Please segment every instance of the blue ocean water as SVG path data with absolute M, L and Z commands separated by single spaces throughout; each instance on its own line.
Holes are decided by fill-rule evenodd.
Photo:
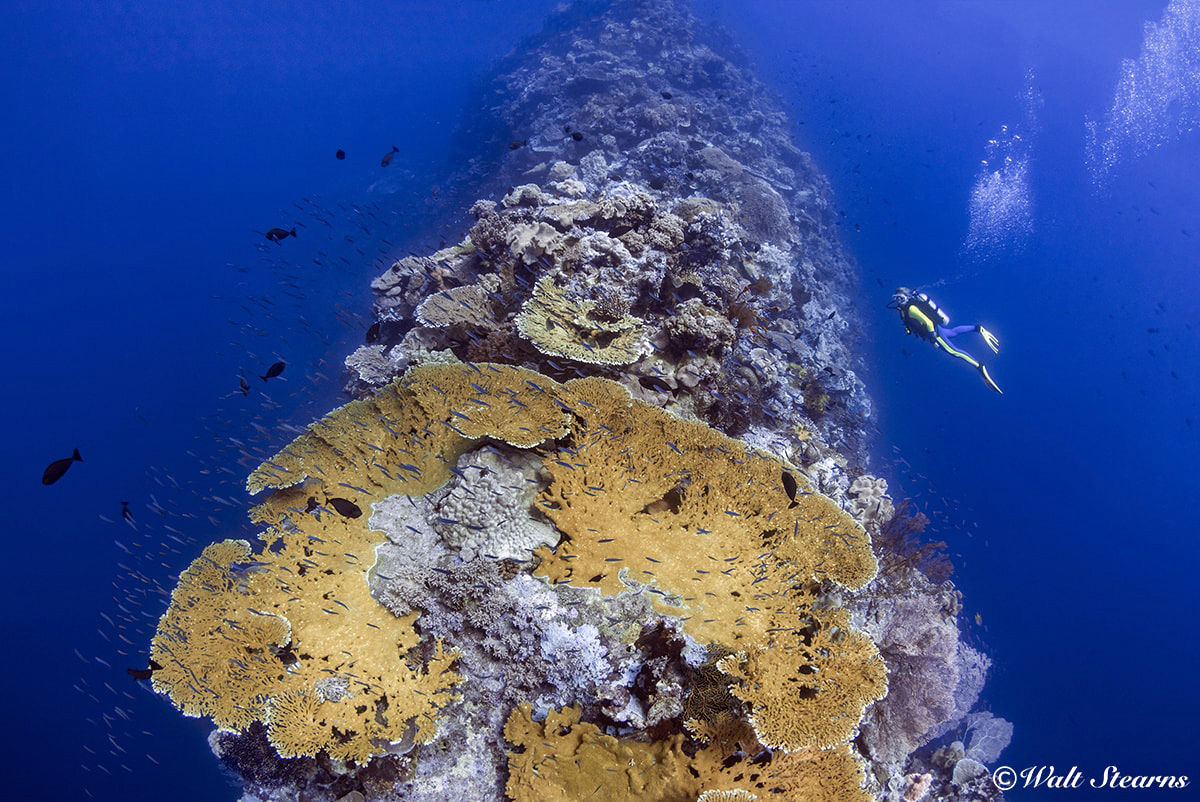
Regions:
M 1109 765 L 1126 774 L 1200 774 L 1191 728 L 1200 706 L 1189 680 L 1200 660 L 1192 629 L 1197 613 L 1197 477 L 1192 464 L 1200 436 L 1197 393 L 1200 230 L 1198 226 L 1200 139 L 1194 130 L 1163 137 L 1146 154 L 1124 153 L 1099 184 L 1092 169 L 1086 121 L 1102 121 L 1112 106 L 1124 59 L 1139 59 L 1146 22 L 1160 23 L 1167 4 L 1052 2 L 890 4 L 854 2 L 793 7 L 712 3 L 756 61 L 761 76 L 786 96 L 802 143 L 826 170 L 844 208 L 844 238 L 863 274 L 875 390 L 886 447 L 894 447 L 903 488 L 935 516 L 936 538 L 948 540 L 968 616 L 982 615 L 974 636 L 996 663 L 983 697 L 995 713 L 1016 722 L 1014 740 L 1000 762 L 1018 769 L 1050 765 L 1100 779 Z M 957 323 L 985 323 L 1002 341 L 990 371 L 1006 394 L 990 393 L 975 372 L 905 336 L 894 313 L 883 308 L 893 287 L 926 286 Z M 1024 179 L 993 191 L 992 205 L 1011 210 L 993 223 L 994 241 L 967 248 L 972 230 L 971 198 L 984 174 L 1002 172 L 1004 155 L 1024 164 Z M 1174 3 L 1191 25 L 1167 65 L 1180 72 L 1188 93 L 1156 100 L 1195 122 L 1197 3 Z M 1153 140 L 1156 119 L 1147 109 L 1126 104 L 1134 131 Z M 1017 787 L 1013 799 L 1056 799 L 1069 790 Z M 987 349 L 967 336 L 958 341 L 981 357 Z M 1154 107 L 1153 84 L 1147 80 L 1141 103 Z
M 7 3 L 0 10 L 1 137 L 7 177 L 0 227 L 7 291 L 3 296 L 9 437 L 3 469 L 11 512 L 3 620 L 8 694 L 4 743 L 12 798 L 231 800 L 236 791 L 207 754 L 205 722 L 185 719 L 126 676 L 164 604 L 158 590 L 211 539 L 248 534 L 240 485 L 251 456 L 291 438 L 279 424 L 302 425 L 339 402 L 340 360 L 363 338 L 371 279 L 391 257 L 458 237 L 435 190 L 473 151 L 453 134 L 483 70 L 541 25 L 554 2 L 310 4 Z M 861 268 L 869 379 L 880 413 L 880 465 L 935 521 L 929 535 L 948 541 L 976 643 L 995 661 L 985 703 L 1017 727 L 1002 764 L 1138 774 L 1200 774 L 1190 726 L 1200 712 L 1194 688 L 1197 548 L 1197 344 L 1200 144 L 1195 94 L 1142 99 L 1133 141 L 1106 127 L 1127 59 L 1138 60 L 1148 32 L 1170 10 L 1165 2 L 751 2 L 697 0 L 696 13 L 725 25 L 792 116 L 796 140 L 828 174 L 843 210 L 843 240 Z M 1005 395 L 992 395 L 974 372 L 906 336 L 885 302 L 896 285 L 925 286 L 957 322 L 984 322 L 1002 341 L 991 370 Z M 78 447 L 84 460 L 50 488 L 40 485 L 41 470 Z M 1195 48 L 1174 53 L 1180 74 L 1196 76 Z M 296 225 L 299 236 L 273 246 L 261 232 Z M 1054 799 L 1063 791 L 1018 788 L 1012 799 Z M 1198 4 L 1175 1 L 1170 7 L 1200 26 Z M 269 383 L 256 378 L 278 359 L 288 367 Z M 378 161 L 393 145 L 401 149 L 386 171 Z M 1159 48 L 1145 69 L 1171 59 Z

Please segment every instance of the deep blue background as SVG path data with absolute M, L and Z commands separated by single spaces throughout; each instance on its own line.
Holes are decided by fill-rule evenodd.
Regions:
M 1200 137 L 1195 133 L 1117 169 L 1107 190 L 1097 193 L 1085 168 L 1085 121 L 1109 110 L 1122 59 L 1138 57 L 1144 22 L 1160 19 L 1165 2 L 993 2 L 744 4 L 707 0 L 751 53 L 761 77 L 786 97 L 799 139 L 828 173 L 846 214 L 843 238 L 860 264 L 871 321 L 872 381 L 886 439 L 906 461 L 893 474 L 938 518 L 935 537 L 949 541 L 968 620 L 979 611 L 984 625 L 972 634 L 997 663 L 984 701 L 1016 725 L 1015 740 L 1000 762 L 1019 768 L 1049 764 L 1095 776 L 1112 764 L 1127 774 L 1200 774 L 1193 729 L 1200 706 L 1191 678 L 1200 664 L 1195 628 L 1199 480 L 1193 462 L 1200 435 L 1197 390 L 1200 236 Z M 1030 169 L 1035 226 L 1025 249 L 978 260 L 961 252 L 968 225 L 967 200 L 988 140 L 1005 124 L 1020 124 L 1027 70 L 1043 99 Z M 943 281 L 933 294 L 958 322 L 984 322 L 999 335 L 1003 348 L 991 371 L 1006 395 L 989 393 L 976 374 L 904 335 L 894 313 L 883 308 L 893 287 Z M 1067 791 L 1025 789 L 1010 793 L 1013 799 L 1058 799 Z
M 338 401 L 339 360 L 361 340 L 377 260 L 462 234 L 425 224 L 435 212 L 432 190 L 463 157 L 449 143 L 475 78 L 543 21 L 554 2 L 456 3 L 248 3 L 208 10 L 199 4 L 7 2 L 0 10 L 0 143 L 5 180 L 0 223 L 5 290 L 0 311 L 6 348 L 4 481 L 9 511 L 4 591 L 6 795 L 69 800 L 88 798 L 214 800 L 235 796 L 204 747 L 205 724 L 184 719 L 124 676 L 165 602 L 146 585 L 184 567 L 205 542 L 246 532 L 240 481 L 253 456 L 291 437 L 279 423 L 303 424 Z M 1196 719 L 1196 537 L 1197 345 L 1200 139 L 1194 134 L 1119 168 L 1105 192 L 1095 192 L 1084 166 L 1084 120 L 1108 109 L 1122 58 L 1137 56 L 1144 22 L 1160 18 L 1164 2 L 754 2 L 699 0 L 697 12 L 726 24 L 791 112 L 797 139 L 829 174 L 845 213 L 844 240 L 862 268 L 870 374 L 885 435 L 879 456 L 900 489 L 923 503 L 955 555 L 967 616 L 983 615 L 971 637 L 997 661 L 985 701 L 1017 727 L 1004 763 L 1199 775 L 1191 726 Z M 1022 119 L 1020 96 L 1030 69 L 1043 100 L 1031 163 L 1035 225 L 1026 247 L 982 259 L 963 253 L 968 195 L 989 137 Z M 893 286 L 943 281 L 934 294 L 959 322 L 985 321 L 1003 342 L 993 373 L 1006 395 L 992 396 L 973 373 L 905 336 L 884 304 Z M 85 460 L 49 489 L 38 483 L 44 466 L 78 446 Z M 270 247 L 261 230 L 300 223 L 300 238 Z M 282 379 L 266 385 L 255 377 L 277 358 L 289 362 Z M 120 500 L 130 500 L 138 530 L 120 522 Z M 229 397 L 243 370 L 255 392 Z M 378 160 L 394 143 L 402 150 L 386 172 Z M 1013 799 L 1056 799 L 1053 792 L 1024 791 Z

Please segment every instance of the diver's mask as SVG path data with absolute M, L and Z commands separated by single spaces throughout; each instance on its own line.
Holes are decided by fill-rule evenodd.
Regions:
M 890 302 L 886 305 L 888 309 L 899 309 L 908 303 L 913 296 L 913 291 L 909 288 L 901 286 L 894 292 Z

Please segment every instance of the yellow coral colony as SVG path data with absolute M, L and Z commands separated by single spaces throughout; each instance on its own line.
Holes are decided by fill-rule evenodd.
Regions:
M 749 723 L 725 713 L 714 724 L 699 724 L 693 732 L 703 745 L 693 756 L 680 733 L 649 743 L 629 738 L 618 738 L 603 734 L 596 725 L 581 721 L 579 708 L 552 709 L 541 723 L 533 720 L 528 703 L 513 711 L 506 724 L 504 737 L 518 748 L 509 754 L 508 797 L 519 802 L 571 802 L 592 798 L 615 802 L 739 802 L 771 799 L 812 802 L 865 802 L 870 797 L 860 788 L 862 773 L 844 742 L 831 749 L 775 753 L 767 763 L 756 764 L 748 761 L 761 747 Z
M 549 277 L 542 277 L 516 319 L 517 330 L 543 354 L 568 358 L 582 363 L 622 365 L 633 363 L 641 356 L 645 345 L 644 327 L 641 320 L 626 314 L 616 321 L 599 320 L 593 313 L 597 305 L 591 301 L 571 302 Z
M 686 633 L 727 653 L 716 665 L 731 680 L 731 693 L 749 704 L 754 736 L 761 745 L 787 750 L 795 764 L 844 775 L 854 780 L 840 786 L 853 798 L 858 791 L 858 770 L 844 743 L 854 735 L 866 705 L 886 694 L 886 668 L 870 640 L 850 627 L 845 612 L 818 603 L 815 580 L 824 579 L 857 589 L 872 578 L 877 568 L 865 531 L 828 499 L 803 488 L 791 508 L 781 481 L 782 464 L 700 423 L 685 422 L 650 405 L 631 400 L 625 388 L 599 378 L 567 382 L 573 411 L 570 447 L 544 457 L 544 467 L 553 477 L 540 502 L 544 512 L 568 537 L 555 550 L 541 549 L 538 573 L 554 581 L 598 588 L 611 595 L 644 582 L 662 612 L 680 617 Z M 698 734 L 706 722 L 690 721 L 688 726 Z M 768 774 L 783 772 L 786 764 L 777 762 Z
M 730 693 L 748 704 L 751 721 L 733 720 L 725 710 L 687 723 L 693 736 L 710 744 L 689 761 L 676 740 L 635 745 L 595 733 L 567 708 L 561 726 L 532 722 L 528 710 L 513 711 L 507 736 L 519 749 L 510 756 L 510 794 L 516 799 L 575 799 L 572 772 L 592 765 L 607 775 L 612 754 L 631 797 L 610 789 L 605 798 L 694 799 L 697 792 L 728 791 L 732 800 L 752 798 L 756 784 L 721 767 L 735 729 L 742 741 L 783 749 L 766 772 L 752 773 L 775 788 L 816 776 L 845 777 L 846 798 L 857 798 L 859 770 L 846 747 L 867 704 L 886 693 L 886 671 L 872 643 L 850 627 L 845 613 L 818 600 L 819 579 L 858 589 L 877 569 L 866 532 L 828 499 L 802 486 L 791 508 L 781 482 L 781 463 L 700 423 L 686 422 L 637 400 L 616 382 L 591 377 L 560 384 L 532 370 L 491 364 L 429 365 L 415 368 L 368 400 L 351 402 L 320 421 L 249 476 L 250 491 L 275 490 L 251 515 L 265 527 L 261 554 L 240 540 L 213 544 L 183 574 L 154 640 L 155 685 L 189 715 L 209 715 L 219 726 L 236 730 L 263 720 L 279 753 L 366 759 L 415 724 L 420 742 L 432 738 L 438 709 L 459 679 L 440 645 L 422 662 L 411 615 L 397 620 L 370 597 L 367 579 L 380 536 L 367 530 L 367 517 L 346 518 L 333 511 L 305 513 L 307 500 L 342 494 L 361 504 L 396 493 L 424 495 L 445 482 L 457 457 L 487 437 L 538 452 L 551 479 L 537 506 L 566 536 L 556 548 L 540 548 L 537 575 L 614 595 L 639 586 L 652 595 L 660 612 L 679 618 L 686 633 L 723 656 L 709 674 L 726 677 Z M 570 732 L 578 768 L 560 762 L 553 772 L 534 746 Z M 691 797 L 658 791 L 686 787 Z
M 418 742 L 429 742 L 436 730 L 436 713 L 461 678 L 451 668 L 453 657 L 438 645 L 427 662 L 417 658 L 419 638 L 412 626 L 416 613 L 397 619 L 371 598 L 368 580 L 382 534 L 369 531 L 366 516 L 347 518 L 331 508 L 308 512 L 309 503 L 349 495 L 357 505 L 394 494 L 422 495 L 446 482 L 455 459 L 485 435 L 524 448 L 567 433 L 567 413 L 550 389 L 553 382 L 534 372 L 506 366 L 428 366 L 416 368 L 369 400 L 351 402 L 311 425 L 308 431 L 253 472 L 246 483 L 251 493 L 274 490 L 250 515 L 263 526 L 261 554 L 244 541 L 226 541 L 209 546 L 182 575 L 153 640 L 151 657 L 164 667 L 153 675 L 154 689 L 166 694 L 186 715 L 210 717 L 220 728 L 240 730 L 257 720 L 268 724 L 268 737 L 282 756 L 312 755 L 323 749 L 332 757 L 362 761 L 416 730 Z
M 564 433 L 564 414 L 533 381 L 543 377 L 530 371 L 489 369 L 470 380 L 453 367 L 445 371 L 417 369 L 370 400 L 353 402 L 328 415 L 249 477 L 249 490 L 276 489 L 250 516 L 265 527 L 260 555 L 242 540 L 212 544 L 183 574 L 152 643 L 152 658 L 164 667 L 153 675 L 154 686 L 188 715 L 210 717 L 221 728 L 240 730 L 257 720 L 267 723 L 269 737 L 282 756 L 312 755 L 322 748 L 335 758 L 364 760 L 416 728 L 419 742 L 434 735 L 436 712 L 459 679 L 441 646 L 423 664 L 413 652 L 420 641 L 412 626 L 415 614 L 397 620 L 370 596 L 368 576 L 381 535 L 367 530 L 367 517 L 347 518 L 330 509 L 307 514 L 308 500 L 352 494 L 358 504 L 394 493 L 423 494 L 445 482 L 455 457 L 483 432 L 525 447 Z M 493 406 L 471 402 L 476 388 L 495 393 Z

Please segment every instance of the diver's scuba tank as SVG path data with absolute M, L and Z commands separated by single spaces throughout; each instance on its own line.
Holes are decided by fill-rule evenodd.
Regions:
M 923 312 L 932 319 L 936 316 L 938 324 L 944 326 L 948 325 L 950 320 L 948 315 L 924 292 L 918 292 L 913 297 L 914 301 L 920 304 Z

